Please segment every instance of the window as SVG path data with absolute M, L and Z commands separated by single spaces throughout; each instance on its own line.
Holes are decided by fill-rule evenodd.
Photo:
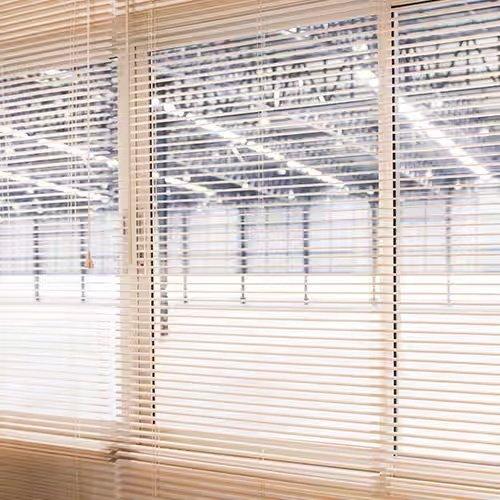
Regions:
M 399 217 L 398 259 L 397 378 L 397 450 L 401 460 L 396 462 L 396 473 L 405 476 L 418 465 L 417 479 L 440 481 L 453 479 L 464 485 L 489 486 L 493 485 L 500 443 L 498 436 L 500 427 L 498 324 L 498 245 L 500 217 L 498 211 L 498 127 L 496 123 L 499 110 L 494 96 L 498 90 L 499 49 L 498 42 L 498 9 L 489 2 L 449 2 L 423 8 L 418 6 L 399 9 L 395 18 L 395 45 L 396 163 L 398 171 Z
M 0 439 L 9 446 L 30 447 L 59 446 L 74 450 L 75 454 L 107 450 L 116 420 L 116 358 L 118 331 L 119 251 L 117 137 L 117 67 L 109 52 L 100 56 L 87 36 L 82 36 L 75 24 L 69 33 L 66 48 L 46 46 L 43 60 L 34 57 L 31 37 L 27 38 L 10 52 L 15 63 L 2 61 L 0 76 L 0 307 L 2 362 L 0 368 Z M 79 9 L 75 2 L 75 23 Z
M 114 498 L 128 500 L 159 498 L 327 498 L 488 499 L 500 497 L 499 454 L 498 229 L 500 13 L 492 0 L 453 0 L 369 2 L 311 0 L 137 1 L 81 0 L 15 4 L 9 0 L 0 12 L 0 49 L 11 49 L 0 64 L 0 337 L 4 362 L 0 367 L 0 498 Z M 29 13 L 37 26 L 25 24 Z
M 2 251 L 0 266 L 2 322 L 6 329 L 2 337 L 2 347 L 10 356 L 2 364 L 1 409 L 14 415 L 20 429 L 24 429 L 23 419 L 38 414 L 54 417 L 73 417 L 77 410 L 79 417 L 91 419 L 112 419 L 115 413 L 114 405 L 113 368 L 116 321 L 117 270 L 113 237 L 117 220 L 116 187 L 117 183 L 116 152 L 116 93 L 112 78 L 117 73 L 112 62 L 91 67 L 91 109 L 86 111 L 87 101 L 80 102 L 79 92 L 85 85 L 86 69 L 46 70 L 5 79 L 1 82 L 3 111 L 2 142 L 2 195 L 3 205 L 0 232 Z M 92 158 L 87 162 L 85 146 L 88 134 L 92 137 Z M 87 269 L 86 260 L 90 254 L 97 264 L 94 269 Z
M 372 292 L 373 267 L 372 210 L 376 210 L 377 93 L 368 81 L 375 76 L 377 56 L 376 18 L 360 17 L 346 21 L 308 25 L 225 40 L 156 51 L 151 54 L 154 88 L 151 100 L 156 139 L 153 169 L 157 268 L 162 313 L 157 319 L 163 334 L 155 338 L 155 424 L 167 433 L 193 436 L 204 433 L 203 447 L 210 433 L 230 449 L 266 458 L 322 451 L 313 461 L 321 465 L 357 463 L 367 468 L 376 450 L 382 407 L 378 380 L 382 375 L 380 326 Z M 348 458 L 345 446 L 356 445 Z

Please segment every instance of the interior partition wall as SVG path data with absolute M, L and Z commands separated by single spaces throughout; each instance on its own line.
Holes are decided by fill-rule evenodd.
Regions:
M 500 5 L 490 0 L 455 0 L 422 2 L 257 0 L 120 2 L 75 0 L 70 17 L 62 2 L 9 4 L 0 47 L 20 47 L 0 60 L 0 112 L 1 182 L 0 269 L 2 367 L 0 371 L 0 498 L 174 498 L 310 498 L 490 499 L 500 495 L 499 283 L 499 129 Z M 22 10 L 39 20 L 36 30 L 18 15 Z M 34 30 L 35 38 L 22 38 L 23 31 Z

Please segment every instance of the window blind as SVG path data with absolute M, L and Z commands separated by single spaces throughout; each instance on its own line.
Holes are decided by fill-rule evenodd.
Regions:
M 498 14 L 492 2 L 435 2 L 388 10 L 380 5 L 358 11 L 354 4 L 301 6 L 293 3 L 228 4 L 227 18 L 209 2 L 200 4 L 195 16 L 181 7 L 143 11 L 132 24 L 131 149 L 135 187 L 135 215 L 140 221 L 140 237 L 135 241 L 140 277 L 136 285 L 147 290 L 137 322 L 141 347 L 132 353 L 139 375 L 129 403 L 131 448 L 122 452 L 128 473 L 123 495 L 197 494 L 201 480 L 211 495 L 266 495 L 285 477 L 300 489 L 325 481 L 330 495 L 340 498 L 362 496 L 487 498 L 497 490 L 497 395 L 494 296 L 494 216 L 495 113 L 492 109 L 498 68 Z M 471 227 L 481 236 L 479 217 L 483 217 L 488 244 L 470 236 Z M 458 139 L 459 128 L 468 133 L 468 147 Z M 485 306 L 475 296 L 492 296 Z
M 459 1 L 400 8 L 395 15 L 395 153 L 398 172 L 409 171 L 411 178 L 398 177 L 399 211 L 397 309 L 397 457 L 395 469 L 397 491 L 413 488 L 423 497 L 491 498 L 498 495 L 499 437 L 500 424 L 498 320 L 498 245 L 499 237 L 498 192 L 499 140 L 498 117 L 499 25 L 500 15 L 497 3 L 488 1 L 468 2 Z M 443 482 L 457 484 L 449 492 L 443 486 Z
M 46 2 L 32 1 L 2 2 L 0 20 L 0 336 L 2 359 L 0 366 L 0 498 L 70 498 L 73 491 L 88 496 L 109 487 L 97 477 L 103 474 L 94 462 L 108 458 L 116 415 L 115 356 L 118 319 L 117 216 L 116 65 L 112 58 L 111 5 L 109 1 Z
M 386 372 L 392 357 L 392 330 L 387 343 L 387 329 L 376 274 L 379 263 L 376 220 L 379 215 L 377 157 L 379 113 L 378 87 L 378 17 L 370 4 L 360 14 L 354 3 L 303 2 L 228 2 L 228 17 L 208 1 L 193 16 L 190 7 L 151 10 L 131 18 L 130 139 L 133 217 L 138 230 L 134 244 L 135 316 L 131 319 L 136 328 L 124 351 L 132 383 L 123 388 L 128 424 L 124 448 L 117 452 L 125 480 L 120 491 L 124 498 L 194 496 L 201 486 L 209 497 L 258 497 L 289 482 L 305 497 L 327 491 L 340 497 L 369 497 L 380 488 L 380 458 L 393 449 L 384 443 Z
M 490 499 L 500 496 L 499 473 L 498 270 L 498 91 L 500 14 L 493 0 L 376 1 L 276 0 L 71 0 L 5 0 L 0 8 L 0 289 L 0 499 L 284 499 Z

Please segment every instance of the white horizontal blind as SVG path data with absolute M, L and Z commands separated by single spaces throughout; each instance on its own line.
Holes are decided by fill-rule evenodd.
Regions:
M 355 4 L 333 5 L 327 2 L 238 5 L 227 19 L 218 9 L 201 7 L 195 19 L 191 12 L 152 10 L 131 24 L 132 42 L 130 136 L 136 232 L 136 290 L 130 299 L 136 309 L 135 332 L 125 343 L 126 372 L 134 385 L 124 386 L 125 411 L 129 426 L 124 450 L 120 450 L 123 498 L 175 497 L 172 488 L 189 498 L 204 481 L 212 498 L 256 498 L 277 482 L 290 480 L 305 492 L 321 486 L 340 496 L 368 496 L 377 491 L 381 459 L 389 449 L 384 444 L 385 375 L 389 350 L 375 275 L 377 266 L 378 168 L 377 17 L 368 5 L 363 15 L 345 13 Z M 124 459 L 151 462 L 155 467 L 131 466 Z M 207 470 L 204 478 L 181 468 Z M 239 485 L 236 475 L 250 478 Z
M 1 486 L 0 498 L 4 499 L 43 500 L 66 500 L 70 498 L 97 499 L 104 499 L 114 498 L 115 486 L 113 480 L 114 467 L 112 463 L 90 457 L 74 456 L 68 456 L 61 453 L 48 453 L 31 450 L 9 449 L 2 449 Z
M 387 2 L 264 0 L 54 0 L 2 1 L 0 28 L 0 499 L 265 499 L 337 498 L 488 499 L 500 497 L 498 466 L 499 402 L 497 281 L 499 2 L 484 0 L 435 1 L 391 9 Z
M 76 0 L 72 2 L 2 2 L 0 21 L 0 306 L 0 460 L 0 498 L 70 498 L 70 491 L 87 492 L 89 470 L 94 467 L 79 458 L 95 459 L 107 456 L 116 414 L 115 389 L 115 340 L 118 320 L 117 297 L 118 285 L 116 239 L 117 234 L 116 85 L 117 68 L 112 58 L 111 3 Z M 33 455 L 33 451 L 63 454 L 58 458 Z
M 411 489 L 418 498 L 496 498 L 500 493 L 500 435 L 499 306 L 499 181 L 499 129 L 500 11 L 498 2 L 486 1 L 454 1 L 403 8 L 396 11 L 395 38 L 396 160 L 399 176 L 398 246 L 397 397 L 397 455 L 394 484 L 396 493 Z

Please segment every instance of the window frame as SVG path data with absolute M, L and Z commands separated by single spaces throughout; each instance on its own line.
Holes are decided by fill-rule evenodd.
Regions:
M 185 45 L 185 42 L 159 42 L 144 32 L 131 40 L 121 53 L 120 72 L 127 75 L 119 85 L 124 90 L 119 101 L 127 113 L 128 121 L 120 119 L 120 126 L 129 140 L 122 147 L 123 158 L 128 160 L 128 168 L 120 162 L 124 178 L 119 182 L 130 190 L 123 197 L 130 201 L 122 210 L 123 225 L 130 228 L 128 235 L 128 279 L 132 279 L 140 293 L 132 300 L 136 301 L 138 314 L 129 316 L 130 325 L 137 324 L 135 339 L 141 339 L 141 352 L 151 353 L 151 361 L 143 361 L 139 355 L 134 362 L 151 381 L 149 387 L 143 386 L 129 394 L 130 399 L 141 398 L 144 417 L 125 417 L 125 424 L 157 438 L 164 434 L 175 438 L 176 432 L 158 424 L 155 417 L 155 368 L 154 364 L 155 338 L 161 335 L 161 327 L 156 319 L 161 313 L 153 300 L 160 297 L 156 258 L 157 236 L 155 229 L 156 209 L 154 205 L 152 169 L 154 154 L 154 119 L 149 102 L 131 105 L 132 97 L 131 86 L 138 89 L 134 95 L 149 96 L 154 88 L 150 61 L 152 53 Z M 380 93 L 379 100 L 380 117 L 379 122 L 386 134 L 379 134 L 379 185 L 380 195 L 379 218 L 382 222 L 379 227 L 374 288 L 375 301 L 381 317 L 381 324 L 387 326 L 384 336 L 387 341 L 394 342 L 396 337 L 394 303 L 383 299 L 388 295 L 396 298 L 393 274 L 396 250 L 394 246 L 395 208 L 395 173 L 393 157 L 392 129 L 393 97 L 390 91 Z M 155 455 L 164 463 L 174 462 L 177 452 L 187 452 L 194 463 L 204 464 L 206 459 L 205 442 L 216 441 L 222 436 L 215 433 L 190 432 L 190 438 L 183 434 L 177 445 Z M 362 8 L 346 9 L 341 6 L 328 17 L 329 21 L 342 20 L 361 16 L 377 15 L 378 33 L 391 29 L 392 11 L 390 2 L 382 1 L 376 6 L 374 2 Z M 237 458 L 253 468 L 256 460 L 261 459 L 261 453 L 257 449 L 268 442 L 257 443 L 249 438 L 246 449 L 240 445 L 246 438 L 238 437 L 238 451 L 228 449 L 227 455 L 219 454 L 216 462 L 228 466 Z M 381 81 L 390 81 L 392 77 L 392 38 L 379 37 L 378 68 Z M 172 13 L 171 7 L 160 8 L 130 14 L 128 23 L 155 30 L 157 19 Z M 383 429 L 396 426 L 393 408 L 384 408 L 380 434 L 381 447 L 378 453 L 384 453 L 383 448 L 395 447 L 392 437 Z M 318 459 L 307 457 L 314 454 L 318 445 L 304 446 L 301 464 L 293 457 L 283 457 L 283 461 L 292 465 L 315 466 Z M 224 38 L 219 32 L 218 36 L 199 35 L 188 43 L 210 42 Z M 384 363 L 389 381 L 394 372 L 394 358 L 392 351 Z M 296 27 L 296 21 L 284 21 L 265 29 L 270 31 Z M 352 468 L 353 472 L 372 474 L 374 478 L 384 474 L 383 470 Z M 313 13 L 299 22 L 312 23 L 325 19 L 324 14 Z M 144 227 L 143 240 L 151 244 L 138 244 L 136 238 L 138 226 Z M 356 447 L 339 445 L 346 455 L 354 454 Z M 140 170 L 150 172 L 145 182 L 137 183 L 137 176 L 146 175 Z M 138 153 L 133 151 L 134 136 L 141 144 Z M 385 389 L 393 398 L 394 390 L 391 380 Z M 152 319 L 150 326 L 141 320 L 148 314 Z M 272 470 L 265 472 L 280 478 L 280 473 Z M 181 13 L 188 8 L 181 3 L 178 8 Z M 190 16 L 196 19 L 197 13 L 190 10 Z M 248 34 L 255 34 L 255 28 L 248 29 Z M 237 36 L 247 34 L 238 29 Z M 125 376 L 134 377 L 133 370 Z M 121 30 L 126 31 L 125 19 Z M 141 445 L 136 448 L 140 454 Z M 147 115 L 148 119 L 140 118 Z

